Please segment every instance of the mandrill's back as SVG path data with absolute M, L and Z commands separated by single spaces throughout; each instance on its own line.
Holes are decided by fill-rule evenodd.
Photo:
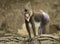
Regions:
M 41 20 L 41 18 L 40 13 L 34 13 L 34 18 L 35 22 L 40 22 Z

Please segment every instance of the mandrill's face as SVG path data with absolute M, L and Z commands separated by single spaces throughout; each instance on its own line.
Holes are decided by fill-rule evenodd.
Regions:
M 25 18 L 28 22 L 30 19 L 30 17 L 29 12 L 25 12 Z
M 30 17 L 28 13 L 26 13 L 25 16 L 27 19 Z

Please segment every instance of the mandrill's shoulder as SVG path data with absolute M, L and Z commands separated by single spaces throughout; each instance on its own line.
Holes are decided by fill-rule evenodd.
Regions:
M 36 22 L 40 22 L 41 21 L 41 17 L 40 12 L 34 12 L 34 19 Z

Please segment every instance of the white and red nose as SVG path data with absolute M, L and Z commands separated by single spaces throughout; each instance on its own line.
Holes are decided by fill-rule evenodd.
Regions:
M 29 14 L 25 14 L 26 18 L 29 18 Z

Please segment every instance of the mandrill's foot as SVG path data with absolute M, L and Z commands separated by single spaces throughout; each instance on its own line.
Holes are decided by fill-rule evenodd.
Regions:
M 34 39 L 37 39 L 38 37 L 38 35 L 36 35 L 35 34 Z
M 35 40 L 37 37 L 38 36 L 34 36 Z
M 27 41 L 30 42 L 32 41 L 32 38 L 28 38 Z
M 37 38 L 40 38 L 42 36 L 38 35 L 37 34 Z

